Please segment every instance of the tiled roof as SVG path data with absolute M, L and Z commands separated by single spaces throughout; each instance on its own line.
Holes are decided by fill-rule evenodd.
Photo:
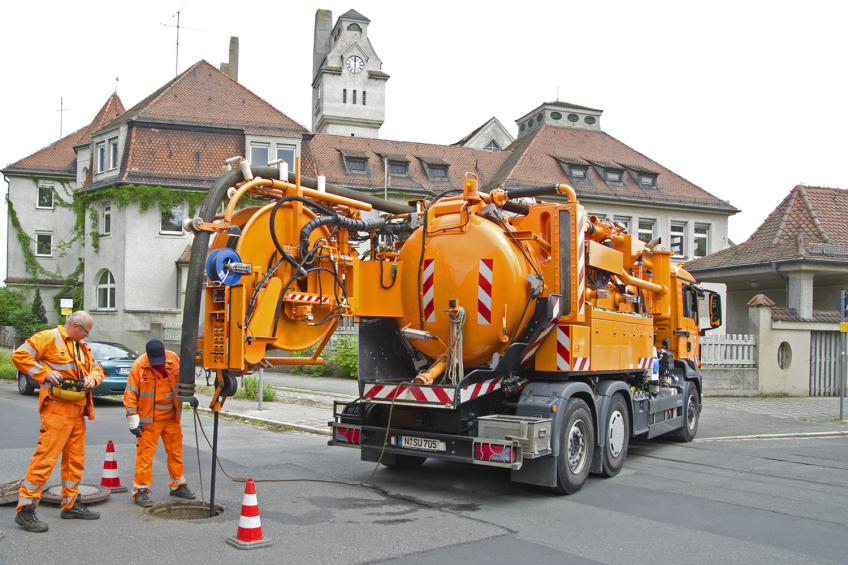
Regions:
M 465 173 L 470 172 L 477 174 L 483 184 L 510 154 L 503 152 L 496 152 L 462 147 L 321 134 L 316 134 L 311 142 L 311 149 L 317 171 L 324 172 L 327 182 L 345 187 L 379 189 L 383 187 L 384 177 L 382 154 L 402 157 L 409 161 L 407 176 L 389 175 L 389 186 L 394 190 L 413 189 L 430 190 L 436 192 L 462 187 Z M 365 173 L 345 173 L 342 152 L 357 152 L 368 156 Z M 450 164 L 446 181 L 430 181 L 424 168 L 423 162 Z
M 462 146 L 479 132 L 486 126 L 497 118 L 493 117 L 488 120 L 475 129 L 467 135 L 457 142 L 451 145 L 458 146 Z
M 808 187 L 798 185 L 794 188 L 766 219 L 760 227 L 743 243 L 687 263 L 686 268 L 690 271 L 781 261 L 806 259 L 825 260 L 844 262 L 848 261 L 848 231 L 846 223 L 848 216 L 848 190 L 832 188 Z
M 104 127 L 113 128 L 130 121 L 241 130 L 247 135 L 261 135 L 298 137 L 309 131 L 236 81 L 204 60 L 201 60 L 127 111 L 122 116 Z
M 48 286 L 61 286 L 66 282 L 62 279 L 36 279 L 29 277 L 7 277 L 4 281 L 5 284 L 43 285 Z
M 190 261 L 192 245 L 187 245 L 186 249 L 185 249 L 175 263 L 182 264 L 186 264 Z
M 8 166 L 4 171 L 8 173 L 20 172 L 49 173 L 64 175 L 75 175 L 77 158 L 73 147 L 90 141 L 92 133 L 96 131 L 110 121 L 125 111 L 118 94 L 112 93 L 90 124 L 68 135 L 27 157 Z
M 371 20 L 364 16 L 353 9 L 351 9 L 340 17 L 340 18 L 361 20 L 367 22 Z
M 486 183 L 486 189 L 501 188 L 521 188 L 557 183 L 570 183 L 579 197 L 642 201 L 652 205 L 667 204 L 702 207 L 731 214 L 738 212 L 733 206 L 709 193 L 604 132 L 573 128 L 545 126 L 520 138 L 505 149 L 509 156 L 498 171 Z M 580 159 L 620 169 L 622 163 L 658 172 L 656 187 L 644 187 L 627 174 L 623 175 L 623 182 L 615 185 L 607 184 L 591 166 L 585 179 L 568 179 L 557 160 L 567 161 Z
M 772 308 L 771 315 L 772 321 L 786 321 L 790 322 L 803 321 L 811 321 L 821 323 L 840 323 L 841 317 L 839 311 L 813 311 L 813 320 L 801 318 L 795 308 Z

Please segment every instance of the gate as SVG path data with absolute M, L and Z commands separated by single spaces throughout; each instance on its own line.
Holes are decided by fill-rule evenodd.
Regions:
M 810 396 L 838 396 L 840 391 L 839 382 L 839 358 L 841 353 L 840 342 L 840 332 L 824 331 L 811 331 L 810 369 Z

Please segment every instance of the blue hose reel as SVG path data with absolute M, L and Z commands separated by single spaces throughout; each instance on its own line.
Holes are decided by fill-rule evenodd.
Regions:
M 206 271 L 209 278 L 213 283 L 219 283 L 226 286 L 232 286 L 239 282 L 242 275 L 228 268 L 230 263 L 237 263 L 241 264 L 241 259 L 236 251 L 229 248 L 215 249 L 209 253 L 206 263 Z

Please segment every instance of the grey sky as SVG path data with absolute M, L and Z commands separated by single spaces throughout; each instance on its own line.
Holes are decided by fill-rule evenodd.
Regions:
M 249 6 L 231 2 L 150 0 L 130 3 L 102 2 L 63 3 L 46 9 L 43 4 L 27 2 L 6 3 L 0 11 L 5 23 L 1 37 L 6 73 L 0 96 L 0 166 L 16 161 L 59 139 L 59 98 L 64 97 L 63 135 L 85 126 L 116 87 L 127 109 L 174 77 L 176 28 L 175 12 L 180 8 L 179 72 L 203 58 L 216 66 L 227 60 L 229 36 L 240 37 L 239 82 L 309 129 L 313 27 L 316 8 L 331 9 L 335 19 L 352 7 L 370 19 L 369 36 L 389 76 L 383 139 L 453 144 L 494 115 L 515 135 L 515 120 L 545 101 L 560 100 L 604 110 L 603 130 L 743 211 L 730 219 L 730 239 L 743 242 L 797 183 L 848 188 L 848 170 L 844 165 L 848 116 L 844 24 L 848 17 L 848 2 L 802 2 L 441 2 L 414 3 L 359 1 L 344 4 L 277 2 Z

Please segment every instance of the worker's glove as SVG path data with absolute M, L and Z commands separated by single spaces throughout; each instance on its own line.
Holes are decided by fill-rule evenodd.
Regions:
M 144 426 L 140 422 L 140 418 L 138 414 L 128 415 L 127 416 L 130 432 L 134 435 L 139 438 L 141 437 L 141 433 L 144 432 Z
M 198 411 L 197 410 L 199 406 L 199 402 L 197 398 L 193 396 L 189 402 L 189 404 L 194 411 Z

